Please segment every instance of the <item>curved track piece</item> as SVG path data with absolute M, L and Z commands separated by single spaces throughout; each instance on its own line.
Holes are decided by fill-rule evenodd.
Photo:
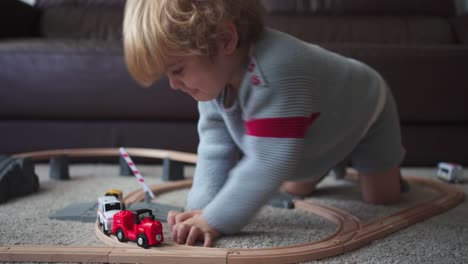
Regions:
M 38 246 L 0 246 L 0 259 L 8 261 L 84 262 L 106 262 L 110 263 L 127 262 L 152 263 L 156 262 L 169 263 L 287 263 L 309 261 L 334 256 L 357 249 L 373 241 L 445 211 L 462 202 L 465 194 L 459 189 L 445 183 L 424 178 L 406 176 L 404 178 L 410 182 L 424 185 L 438 192 L 439 196 L 431 200 L 371 222 L 363 223 L 356 217 L 342 210 L 326 206 L 310 201 L 295 201 L 296 210 L 304 210 L 323 217 L 333 222 L 337 225 L 336 231 L 329 237 L 320 241 L 283 247 L 255 249 L 239 249 L 205 248 L 165 244 L 161 247 L 155 247 L 148 250 L 138 248 L 136 245 L 121 243 L 115 238 L 103 235 L 97 227 L 96 233 L 100 240 L 113 247 L 70 247 Z M 36 160 L 41 160 L 61 155 L 76 157 L 119 156 L 118 149 L 76 149 L 27 153 L 16 155 L 16 157 L 30 157 Z M 196 163 L 196 155 L 178 152 L 146 149 L 127 149 L 130 155 L 151 158 L 168 158 L 183 162 Z M 151 186 L 155 194 L 159 194 L 182 188 L 188 188 L 191 184 L 190 180 Z M 125 202 L 132 203 L 144 200 L 144 191 L 134 191 L 125 198 Z
M 48 160 L 55 157 L 67 156 L 68 157 L 119 157 L 120 153 L 118 148 L 82 148 L 78 149 L 70 149 L 52 150 L 32 152 L 18 154 L 11 156 L 17 158 L 29 157 L 34 160 Z M 177 161 L 195 164 L 196 163 L 197 155 L 195 154 L 175 151 L 155 149 L 135 148 L 125 148 L 129 155 L 136 157 L 140 157 L 160 159 L 164 159 L 166 158 Z

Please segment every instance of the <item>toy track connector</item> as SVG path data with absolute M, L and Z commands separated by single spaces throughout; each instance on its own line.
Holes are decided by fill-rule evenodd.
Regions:
M 163 180 L 166 181 L 171 181 L 184 180 L 184 163 L 172 160 L 168 158 L 164 158 L 166 159 L 163 159 Z
M 68 180 L 70 179 L 69 170 L 69 165 L 68 158 L 65 156 L 57 156 L 59 157 L 54 157 L 50 159 L 50 171 L 49 175 L 51 179 L 60 180 Z

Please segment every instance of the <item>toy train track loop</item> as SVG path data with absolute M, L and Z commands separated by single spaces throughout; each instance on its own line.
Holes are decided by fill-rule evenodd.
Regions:
M 421 177 L 403 176 L 410 184 L 419 184 L 437 191 L 438 196 L 429 201 L 423 202 L 395 213 L 370 222 L 363 222 L 356 217 L 342 210 L 326 206 L 310 201 L 295 201 L 295 210 L 304 210 L 324 218 L 336 224 L 335 232 L 323 240 L 290 246 L 255 249 L 227 248 L 205 248 L 166 244 L 161 247 L 146 249 L 139 248 L 135 245 L 119 243 L 116 238 L 104 235 L 96 223 L 96 234 L 101 241 L 108 245 L 103 247 L 87 246 L 80 247 L 66 246 L 0 246 L 0 257 L 1 261 L 68 262 L 125 263 L 234 263 L 294 263 L 315 260 L 339 255 L 359 248 L 377 239 L 381 239 L 393 233 L 419 222 L 446 211 L 462 202 L 464 198 L 463 191 L 449 184 Z M 120 149 L 65 149 L 18 154 L 14 157 L 29 157 L 35 160 L 44 160 L 63 155 L 74 157 L 94 157 L 113 156 L 118 157 Z M 170 159 L 192 164 L 196 164 L 196 154 L 153 149 L 127 148 L 128 153 L 133 156 L 160 159 Z M 191 180 L 185 180 L 149 186 L 156 195 L 191 186 Z M 126 203 L 142 201 L 145 195 L 141 189 L 131 193 L 124 198 Z M 356 177 L 355 173 L 349 171 L 352 177 Z

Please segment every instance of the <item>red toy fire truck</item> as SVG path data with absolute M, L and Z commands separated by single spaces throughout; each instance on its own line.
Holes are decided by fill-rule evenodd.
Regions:
M 120 242 L 124 242 L 128 240 L 132 241 L 136 241 L 137 245 L 144 248 L 154 245 L 159 244 L 163 242 L 163 235 L 162 224 L 156 220 L 151 210 L 149 209 L 140 209 L 135 211 L 125 210 L 119 212 L 114 215 L 114 220 L 112 229 L 112 233 L 115 234 Z

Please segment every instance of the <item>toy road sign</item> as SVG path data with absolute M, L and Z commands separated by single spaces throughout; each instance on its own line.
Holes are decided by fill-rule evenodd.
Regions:
M 146 193 L 150 193 L 149 194 L 153 199 L 155 198 L 154 194 L 150 188 L 145 182 L 143 177 L 138 170 L 130 157 L 126 151 L 122 146 L 120 149 L 120 153 L 127 163 L 128 165 L 131 169 L 133 173 L 137 178 L 142 185 L 143 188 Z

